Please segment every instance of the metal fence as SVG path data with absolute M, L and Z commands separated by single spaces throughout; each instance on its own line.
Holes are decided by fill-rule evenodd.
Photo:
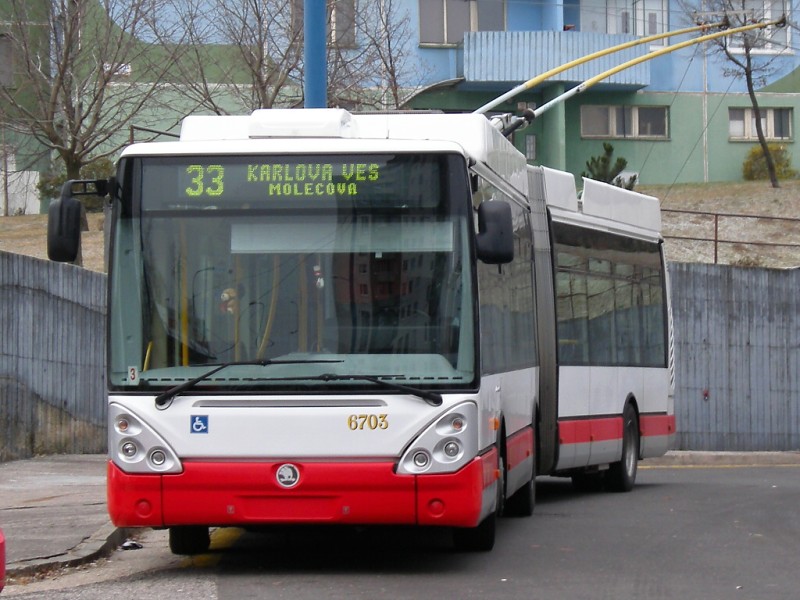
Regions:
M 676 349 L 676 392 L 677 448 L 690 450 L 745 451 L 800 450 L 800 299 L 800 269 L 783 270 L 733 267 L 720 265 L 673 263 L 671 270 Z
M 800 218 L 667 209 L 661 208 L 664 232 L 668 250 L 667 255 L 674 260 L 685 262 L 709 262 L 715 264 L 731 264 L 739 266 L 791 268 L 800 265 Z
M 676 350 L 676 389 L 677 449 L 702 450 L 800 450 L 800 270 L 777 270 L 702 264 L 671 263 Z M 105 274 L 0 251 L 0 461 L 28 457 L 36 454 L 104 452 L 106 448 L 105 359 Z

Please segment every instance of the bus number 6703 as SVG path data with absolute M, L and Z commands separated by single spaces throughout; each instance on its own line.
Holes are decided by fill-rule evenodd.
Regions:
M 354 431 L 367 429 L 372 430 L 383 430 L 388 429 L 389 425 L 386 414 L 357 414 L 350 414 L 347 419 L 347 423 L 350 430 Z

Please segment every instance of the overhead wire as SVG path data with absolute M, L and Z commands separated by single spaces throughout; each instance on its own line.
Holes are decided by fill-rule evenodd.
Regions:
M 701 45 L 695 45 L 692 56 L 687 63 L 680 81 L 672 96 L 669 106 L 669 114 L 672 115 L 672 109 L 680 91 L 682 88 L 691 67 L 691 66 L 701 49 Z M 647 164 L 657 142 L 655 141 L 651 141 L 645 158 L 641 165 L 640 170 L 643 170 Z M 703 125 L 707 128 L 707 123 Z

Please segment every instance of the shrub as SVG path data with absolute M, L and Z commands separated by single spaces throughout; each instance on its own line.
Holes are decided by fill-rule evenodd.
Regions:
M 582 172 L 581 176 L 587 178 L 605 182 L 625 189 L 632 190 L 637 180 L 636 174 L 626 179 L 621 174 L 627 165 L 627 160 L 619 156 L 613 163 L 613 156 L 614 148 L 610 143 L 603 142 L 604 154 L 599 156 L 590 158 L 586 163 L 588 171 Z
M 743 176 L 745 180 L 760 180 L 769 178 L 766 162 L 762 148 L 759 144 L 755 144 L 749 151 L 743 165 Z M 791 157 L 786 146 L 781 144 L 768 144 L 768 148 L 775 164 L 777 179 L 788 179 L 797 177 L 797 172 L 791 166 Z

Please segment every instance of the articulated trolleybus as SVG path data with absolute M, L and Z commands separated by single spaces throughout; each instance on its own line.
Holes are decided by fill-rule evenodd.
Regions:
M 79 238 L 75 195 L 109 192 L 113 210 L 108 323 L 108 509 L 116 526 L 168 528 L 171 550 L 182 555 L 206 551 L 212 526 L 256 528 L 277 524 L 393 524 L 452 528 L 456 549 L 491 550 L 498 516 L 533 512 L 536 474 L 570 476 L 578 484 L 630 490 L 641 458 L 664 454 L 674 433 L 669 295 L 657 199 L 588 180 L 579 199 L 572 174 L 527 165 L 524 157 L 484 115 L 396 114 L 353 115 L 340 109 L 259 110 L 248 116 L 192 116 L 184 121 L 179 142 L 133 144 L 122 153 L 114 180 L 69 183 L 51 209 L 48 250 L 53 260 L 74 260 Z

